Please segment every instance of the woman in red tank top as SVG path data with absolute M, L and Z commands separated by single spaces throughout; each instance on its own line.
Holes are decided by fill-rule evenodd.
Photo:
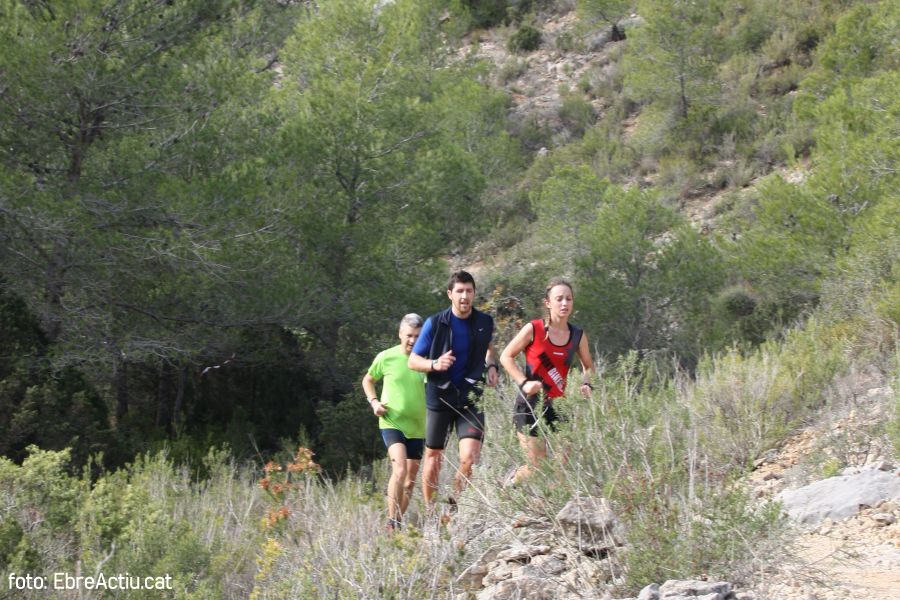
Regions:
M 587 339 L 582 330 L 567 322 L 573 310 L 573 294 L 571 285 L 565 279 L 553 278 L 545 289 L 544 304 L 549 316 L 546 320 L 534 320 L 524 326 L 502 352 L 500 362 L 520 390 L 516 400 L 514 419 L 519 440 L 527 456 L 527 464 L 518 468 L 513 479 L 516 483 L 529 476 L 547 455 L 546 441 L 538 435 L 541 424 L 553 430 L 558 417 L 553 408 L 554 399 L 564 396 L 570 367 L 576 355 L 581 362 L 582 374 L 581 393 L 588 397 L 593 389 L 590 380 L 594 370 Z M 516 356 L 525 352 L 525 372 L 516 363 Z

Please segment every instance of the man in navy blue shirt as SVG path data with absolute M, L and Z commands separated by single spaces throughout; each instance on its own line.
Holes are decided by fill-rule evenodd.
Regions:
M 412 369 L 427 373 L 426 392 L 426 432 L 423 474 L 423 493 L 427 510 L 432 511 L 437 490 L 444 449 L 454 426 L 459 440 L 459 464 L 454 483 L 456 495 L 463 490 L 471 475 L 472 467 L 479 460 L 484 434 L 484 413 L 476 404 L 481 395 L 486 372 L 487 386 L 496 386 L 498 373 L 492 341 L 493 319 L 488 315 L 474 308 L 475 284 L 473 276 L 463 270 L 453 274 L 448 282 L 447 293 L 451 303 L 450 307 L 428 318 L 410 355 L 408 365 Z M 452 497 L 449 503 L 456 504 Z

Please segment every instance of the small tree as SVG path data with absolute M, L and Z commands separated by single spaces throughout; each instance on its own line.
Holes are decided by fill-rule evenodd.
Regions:
M 713 292 L 724 282 L 724 269 L 718 251 L 675 212 L 661 204 L 653 194 L 639 190 L 610 187 L 604 195 L 604 200 L 586 232 L 590 249 L 576 261 L 576 272 L 580 290 L 579 314 L 600 350 L 616 355 L 632 349 L 674 351 L 688 361 L 700 353 L 698 332 L 704 328 L 702 320 Z
M 687 120 L 692 109 L 712 104 L 717 93 L 715 74 L 720 42 L 714 31 L 719 15 L 719 0 L 690 1 L 686 0 L 641 0 L 638 5 L 640 13 L 647 22 L 633 32 L 625 60 L 626 90 L 638 100 L 659 103 L 674 107 L 680 119 Z
M 615 41 L 625 40 L 626 36 L 624 31 L 619 25 L 621 20 L 628 15 L 635 3 L 634 0 L 578 0 L 577 6 L 579 11 L 583 17 L 591 20 L 598 19 L 610 26 L 610 40 Z

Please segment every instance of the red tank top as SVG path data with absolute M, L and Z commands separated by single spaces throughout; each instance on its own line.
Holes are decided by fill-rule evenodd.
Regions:
M 552 343 L 547 335 L 543 320 L 538 319 L 531 322 L 534 333 L 532 342 L 525 349 L 526 373 L 527 379 L 542 381 L 546 398 L 556 398 L 564 395 L 568 371 L 576 353 L 581 337 L 581 330 L 569 323 L 569 338 L 565 345 L 558 346 Z

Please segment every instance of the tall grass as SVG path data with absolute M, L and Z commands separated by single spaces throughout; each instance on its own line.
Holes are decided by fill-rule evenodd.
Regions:
M 586 567 L 580 586 L 597 586 L 597 570 L 605 570 L 623 596 L 651 582 L 704 575 L 740 582 L 752 581 L 778 553 L 781 522 L 777 507 L 756 503 L 740 482 L 757 455 L 814 414 L 828 398 L 827 388 L 836 377 L 853 370 L 857 357 L 872 359 L 850 327 L 810 319 L 805 327 L 747 353 L 734 349 L 704 360 L 694 375 L 663 376 L 631 354 L 614 363 L 599 362 L 593 397 L 570 396 L 556 403 L 564 419 L 557 433 L 545 432 L 551 458 L 530 480 L 512 487 L 502 485 L 523 459 L 511 422 L 515 386 L 503 385 L 484 394 L 488 442 L 468 488 L 458 499 L 459 511 L 446 528 L 424 514 L 417 489 L 401 533 L 386 534 L 383 494 L 391 468 L 385 459 L 374 464 L 369 477 L 351 474 L 335 482 L 310 472 L 294 474 L 292 485 L 275 495 L 261 487 L 262 466 L 234 464 L 224 450 L 211 451 L 204 464 L 208 477 L 196 482 L 187 467 L 174 465 L 164 453 L 141 458 L 125 469 L 92 477 L 67 472 L 68 453 L 35 450 L 21 466 L 0 458 L 0 559 L 8 572 L 43 574 L 51 573 L 172 575 L 178 598 L 444 598 L 462 592 L 455 578 L 487 548 L 516 539 L 573 548 L 580 544 L 554 518 L 573 496 L 606 497 L 622 523 L 616 534 L 626 546 L 604 558 L 579 556 Z M 445 498 L 458 458 L 453 443 L 448 447 L 441 482 Z M 542 529 L 515 528 L 523 520 L 544 521 Z M 129 592 L 128 597 L 155 597 L 156 592 Z M 27 593 L 6 590 L 5 597 L 30 597 Z

